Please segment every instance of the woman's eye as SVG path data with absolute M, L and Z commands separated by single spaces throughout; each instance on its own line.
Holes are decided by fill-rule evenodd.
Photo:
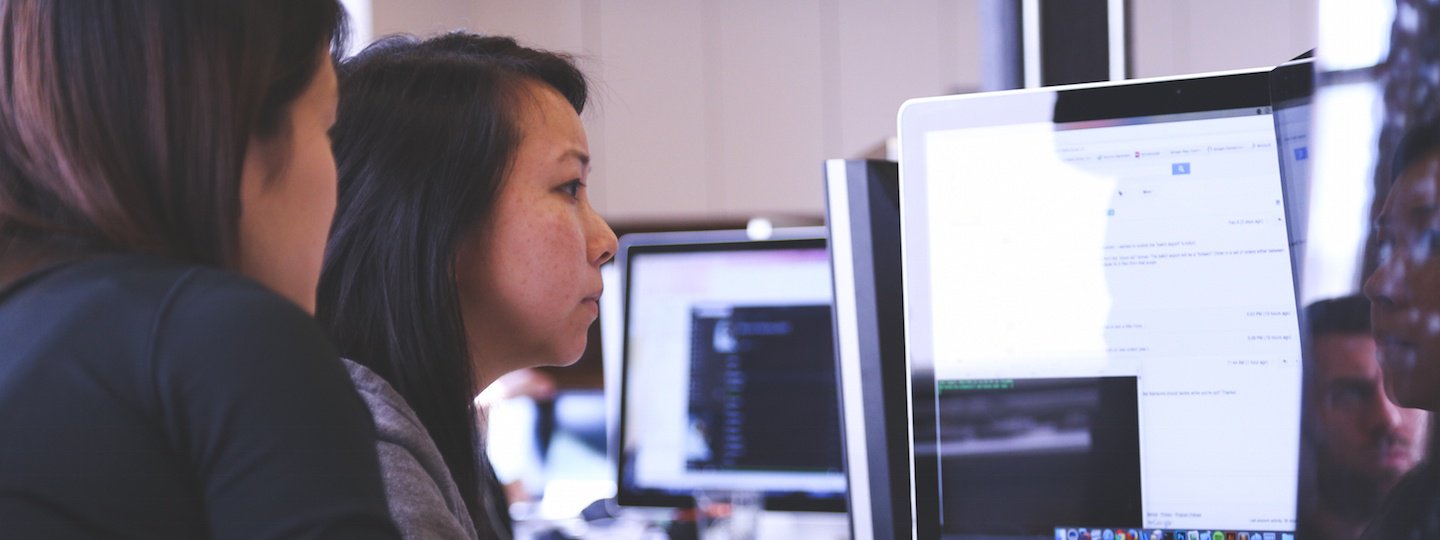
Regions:
M 1418 263 L 1426 261 L 1437 256 L 1437 248 L 1440 248 L 1440 230 L 1431 229 L 1420 232 L 1410 246 L 1408 255 L 1411 262 Z M 1382 242 L 1381 250 L 1383 251 L 1385 246 Z M 1381 261 L 1383 262 L 1386 258 L 1382 256 Z
M 580 190 L 584 185 L 580 180 L 576 179 L 566 183 L 559 188 L 570 197 L 578 199 Z

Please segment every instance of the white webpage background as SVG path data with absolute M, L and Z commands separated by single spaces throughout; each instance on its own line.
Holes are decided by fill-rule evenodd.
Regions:
M 1058 131 L 1049 123 L 933 132 L 925 140 L 935 379 L 1130 376 L 1138 377 L 1144 527 L 1171 528 L 1294 529 L 1300 410 L 1300 347 L 1273 123 L 1268 113 L 1233 117 Z
M 627 371 L 626 450 L 635 452 L 635 482 L 640 487 L 654 489 L 715 489 L 837 491 L 844 489 L 844 475 L 836 473 L 742 471 L 691 471 L 686 468 L 691 349 L 692 309 L 696 307 L 777 305 L 829 305 L 832 294 L 828 254 L 824 249 L 729 251 L 694 253 L 653 253 L 640 255 L 631 262 Z

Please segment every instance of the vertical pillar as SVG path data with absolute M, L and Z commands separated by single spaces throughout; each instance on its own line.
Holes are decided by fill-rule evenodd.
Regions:
M 980 6 L 982 26 L 989 30 L 982 38 L 984 90 L 996 90 L 1125 79 L 1128 75 L 1128 0 L 984 0 Z

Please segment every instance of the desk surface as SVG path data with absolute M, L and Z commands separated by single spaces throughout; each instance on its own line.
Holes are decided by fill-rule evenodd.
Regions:
M 516 523 L 516 540 L 535 540 L 555 538 L 575 538 L 587 540 L 673 540 L 666 532 L 666 522 L 661 519 L 664 513 L 652 511 L 625 512 L 617 519 L 600 522 L 586 523 L 580 520 L 522 521 Z M 821 540 L 843 540 L 849 538 L 848 520 L 845 514 L 824 513 L 762 512 L 759 517 L 756 540 L 787 540 L 798 538 Z M 545 536 L 551 531 L 559 531 L 568 536 Z

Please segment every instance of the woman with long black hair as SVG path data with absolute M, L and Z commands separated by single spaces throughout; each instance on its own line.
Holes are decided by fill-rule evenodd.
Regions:
M 352 365 L 351 374 L 379 426 L 379 449 L 392 516 L 406 536 L 444 538 L 507 538 L 512 535 L 504 497 L 484 457 L 473 398 L 504 373 L 532 366 L 570 364 L 581 356 L 602 288 L 599 267 L 616 252 L 616 236 L 588 203 L 589 149 L 580 117 L 588 95 L 585 79 L 568 57 L 523 47 L 506 38 L 451 34 L 424 41 L 402 36 L 383 40 L 341 65 L 340 119 L 332 132 L 340 179 L 339 203 L 318 293 L 318 315 Z

